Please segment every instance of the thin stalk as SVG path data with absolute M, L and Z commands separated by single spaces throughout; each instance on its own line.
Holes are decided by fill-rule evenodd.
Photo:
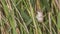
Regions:
M 29 32 L 25 23 L 19 11 L 16 7 L 12 0 L 11 1 L 12 3 L 17 12 L 18 12 L 19 16 L 21 19 L 24 25 L 27 32 L 27 34 L 29 34 Z
M 52 34 L 51 23 L 51 15 L 49 11 L 48 16 L 49 20 L 49 24 L 50 34 Z
M 30 2 L 30 0 L 28 0 L 30 7 L 31 15 L 33 22 L 34 26 L 36 30 L 35 31 L 36 34 L 38 34 L 37 26 L 36 23 L 34 15 L 34 11 Z

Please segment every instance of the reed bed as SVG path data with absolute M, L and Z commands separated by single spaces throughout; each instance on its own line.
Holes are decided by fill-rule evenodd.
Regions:
M 60 0 L 0 0 L 0 34 L 60 34 Z

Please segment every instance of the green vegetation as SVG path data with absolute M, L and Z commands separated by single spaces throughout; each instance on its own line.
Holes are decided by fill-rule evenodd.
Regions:
M 60 0 L 0 0 L 0 34 L 60 34 Z M 39 15 L 38 14 L 39 12 L 42 12 Z M 38 16 L 37 15 L 38 15 Z

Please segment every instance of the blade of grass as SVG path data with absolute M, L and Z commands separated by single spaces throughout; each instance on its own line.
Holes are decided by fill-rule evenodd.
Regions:
M 17 12 L 18 12 L 19 16 L 23 22 L 24 25 L 26 30 L 27 34 L 29 34 L 29 32 L 25 23 L 19 11 L 16 7 L 12 0 L 11 1 L 12 3 Z
M 12 28 L 13 28 L 13 34 L 17 34 L 15 28 L 15 23 L 14 25 L 15 22 L 13 14 L 14 15 L 13 13 L 12 16 L 9 12 L 9 10 L 5 2 L 5 0 L 1 0 L 2 6 L 3 4 L 4 11 L 6 15 L 6 16 L 8 19 Z

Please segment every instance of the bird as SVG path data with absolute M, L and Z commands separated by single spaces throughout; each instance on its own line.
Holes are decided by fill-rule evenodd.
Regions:
M 43 12 L 41 11 L 37 11 L 36 18 L 38 21 L 39 22 L 43 22 Z
M 43 22 L 43 10 L 42 12 L 39 0 L 36 0 L 35 10 L 36 14 L 36 18 L 38 22 Z

